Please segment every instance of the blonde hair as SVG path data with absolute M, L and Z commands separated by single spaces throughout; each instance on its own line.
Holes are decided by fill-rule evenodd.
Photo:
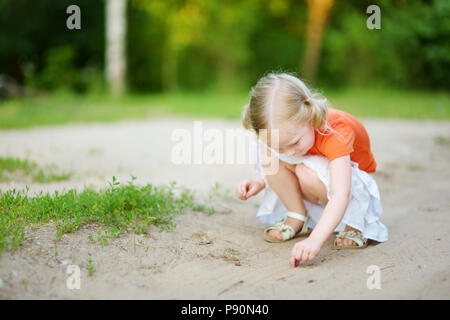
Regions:
M 277 125 L 290 121 L 309 122 L 314 129 L 324 128 L 325 130 L 330 129 L 327 123 L 328 109 L 328 100 L 316 92 L 313 92 L 306 86 L 302 80 L 288 73 L 270 73 L 260 79 L 250 92 L 250 102 L 244 108 L 242 116 L 242 124 L 246 129 L 255 131 L 258 136 L 259 130 L 273 128 Z

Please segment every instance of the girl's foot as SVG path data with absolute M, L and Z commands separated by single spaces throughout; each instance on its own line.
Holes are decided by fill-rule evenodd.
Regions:
M 338 246 L 358 246 L 356 242 L 350 239 L 345 238 L 343 239 L 336 239 L 336 242 Z M 347 225 L 346 226 L 344 231 L 352 231 L 359 232 L 361 231 Z
M 289 216 L 285 222 L 285 224 L 290 226 L 294 229 L 295 233 L 299 232 L 299 231 L 302 227 L 304 222 L 300 220 L 290 217 Z M 268 233 L 267 233 L 269 237 L 279 240 L 283 239 L 282 238 L 282 235 L 280 231 L 271 229 Z

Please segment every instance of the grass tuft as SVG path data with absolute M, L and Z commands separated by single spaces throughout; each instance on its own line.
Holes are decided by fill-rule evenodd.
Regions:
M 87 266 L 88 276 L 90 277 L 94 275 L 92 274 L 94 274 L 96 270 L 94 266 L 91 258 L 88 258 L 87 261 Z
M 97 239 L 102 245 L 106 245 L 109 239 L 118 237 L 130 231 L 144 235 L 153 224 L 163 230 L 174 228 L 173 218 L 187 209 L 210 212 L 210 208 L 195 202 L 192 191 L 183 187 L 178 187 L 174 181 L 168 185 L 155 186 L 151 184 L 140 186 L 133 183 L 136 178 L 134 177 L 126 184 L 121 184 L 114 176 L 108 187 L 99 191 L 87 188 L 81 192 L 71 189 L 63 193 L 56 191 L 52 194 L 40 192 L 37 196 L 32 197 L 28 196 L 28 190 L 19 190 L 11 189 L 4 192 L 0 191 L 0 255 L 6 249 L 13 251 L 20 247 L 25 238 L 27 228 L 33 229 L 37 226 L 50 222 L 55 224 L 56 230 L 55 242 L 59 240 L 64 233 L 74 232 L 82 226 L 89 224 L 96 224 L 102 228 L 98 233 Z M 91 235 L 89 240 L 94 241 Z

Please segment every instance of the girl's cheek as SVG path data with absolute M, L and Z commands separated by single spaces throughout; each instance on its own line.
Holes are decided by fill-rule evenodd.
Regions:
M 305 144 L 301 146 L 302 151 L 303 153 L 307 153 L 313 146 L 314 142 L 310 140 L 311 141 L 305 142 Z
M 315 142 L 315 137 L 313 133 L 311 137 L 309 140 L 308 150 L 313 147 L 313 146 Z
M 302 145 L 301 147 L 300 145 L 296 151 L 296 154 L 299 155 L 304 155 L 307 151 L 307 149 Z

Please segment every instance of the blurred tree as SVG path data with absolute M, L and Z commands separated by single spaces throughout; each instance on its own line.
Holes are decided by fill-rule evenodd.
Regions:
M 318 82 L 331 87 L 379 85 L 408 88 L 425 88 L 434 89 L 450 87 L 449 71 L 450 65 L 450 19 L 450 0 L 417 0 L 413 1 L 399 0 L 361 0 L 359 1 L 337 1 L 329 18 L 327 30 L 324 34 L 323 50 L 318 72 Z M 369 30 L 366 25 L 367 18 L 366 9 L 370 4 L 377 4 L 381 9 L 381 30 Z
M 161 66 L 162 86 L 165 91 L 174 91 L 178 89 L 178 66 L 181 53 L 187 48 L 201 42 L 203 37 L 206 32 L 206 19 L 204 10 L 205 0 L 171 0 L 165 1 L 153 0 L 149 1 L 141 0 L 132 0 L 135 7 L 146 9 L 150 14 L 152 19 L 158 20 L 163 25 L 164 39 Z
M 28 0 L 0 0 L 0 74 L 4 73 L 12 77 L 20 84 L 39 89 L 52 90 L 63 88 L 81 92 L 103 85 L 103 77 L 102 73 L 104 52 L 104 1 L 80 0 L 41 0 L 36 2 Z M 81 9 L 82 30 L 69 30 L 66 26 L 66 20 L 69 16 L 66 12 L 66 8 L 72 4 L 77 4 Z
M 305 50 L 305 40 L 307 13 L 307 9 L 305 1 L 291 0 L 265 0 L 260 2 L 260 7 L 255 18 L 257 20 L 251 33 L 248 43 L 248 49 L 250 56 L 245 70 L 249 73 L 249 84 L 253 85 L 260 77 L 271 71 L 283 72 L 284 71 L 298 73 L 301 77 L 299 59 L 303 54 Z
M 206 31 L 206 49 L 212 56 L 216 62 L 217 74 L 217 84 L 219 89 L 223 91 L 233 90 L 240 87 L 246 83 L 247 77 L 244 71 L 246 66 L 250 61 L 249 40 L 257 24 L 258 13 L 260 1 L 254 0 L 241 1 L 239 0 L 222 0 L 218 1 L 206 1 L 209 14 L 208 28 Z
M 115 96 L 119 96 L 123 94 L 125 90 L 126 58 L 125 46 L 126 30 L 126 0 L 106 0 L 106 26 L 105 71 L 106 77 L 109 87 L 110 92 Z
M 307 32 L 306 41 L 306 49 L 304 57 L 302 71 L 303 69 L 302 76 L 312 82 L 316 76 L 322 45 L 322 41 L 325 25 L 330 12 L 334 4 L 334 0 L 307 0 L 308 12 Z
M 304 71 L 298 74 L 303 79 L 315 79 L 314 86 L 335 87 L 378 84 L 407 88 L 449 88 L 450 50 L 450 0 L 369 0 L 347 1 L 317 0 L 129 0 L 126 9 L 126 36 L 121 60 L 128 59 L 124 62 L 104 64 L 108 56 L 105 44 L 107 36 L 105 16 L 109 0 L 0 0 L 0 73 L 12 78 L 20 85 L 47 90 L 67 89 L 82 92 L 103 88 L 109 68 L 122 69 L 122 86 L 131 91 L 152 92 L 181 89 L 200 90 L 218 87 L 227 89 L 232 87 L 247 88 L 269 71 Z M 81 30 L 68 30 L 66 26 L 66 7 L 76 3 L 81 9 Z M 366 9 L 372 3 L 381 7 L 381 30 L 368 30 Z M 112 89 L 116 94 L 123 89 Z

